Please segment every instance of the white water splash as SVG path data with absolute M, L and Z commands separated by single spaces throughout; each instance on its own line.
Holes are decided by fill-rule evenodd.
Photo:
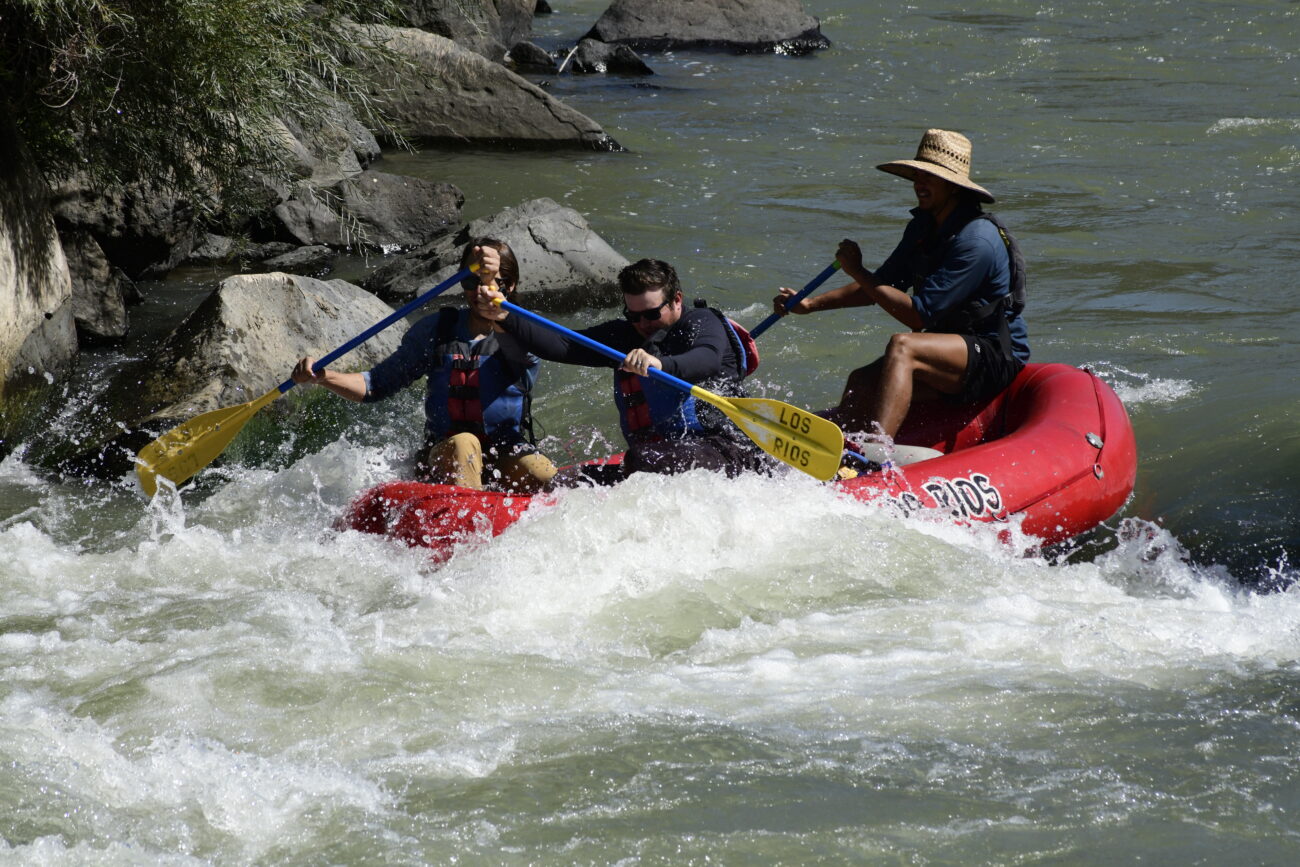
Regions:
M 1146 373 L 1131 370 L 1112 362 L 1102 361 L 1085 365 L 1097 373 L 1114 391 L 1124 405 L 1130 407 L 1146 404 L 1171 404 L 1196 395 L 1200 388 L 1193 382 L 1189 380 L 1156 378 Z

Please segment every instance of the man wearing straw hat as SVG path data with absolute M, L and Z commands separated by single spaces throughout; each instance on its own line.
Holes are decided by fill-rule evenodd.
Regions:
M 1026 327 L 1018 309 L 1023 305 L 1023 269 L 1012 237 L 980 204 L 994 202 L 994 196 L 970 179 L 971 143 L 963 134 L 932 128 L 923 135 L 915 159 L 883 163 L 878 169 L 911 180 L 918 204 L 898 246 L 874 273 L 863 268 L 860 246 L 848 238 L 840 243 L 835 257 L 854 283 L 801 301 L 789 309 L 799 314 L 875 304 L 911 330 L 891 336 L 883 357 L 850 373 L 839 406 L 829 414 L 845 429 L 894 437 L 914 401 L 947 400 L 967 404 L 985 400 L 1008 386 L 1029 359 Z M 794 290 L 783 287 L 773 303 L 779 313 Z M 1021 292 L 1011 292 L 1019 269 Z

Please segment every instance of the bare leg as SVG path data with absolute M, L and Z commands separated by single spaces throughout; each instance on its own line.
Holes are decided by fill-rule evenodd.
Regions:
M 877 431 L 892 438 L 901 426 L 914 400 L 925 401 L 936 399 L 939 394 L 957 394 L 960 390 L 968 359 L 966 340 L 957 334 L 933 334 L 909 332 L 892 335 L 883 358 L 851 373 L 835 420 L 842 426 L 855 430 Z

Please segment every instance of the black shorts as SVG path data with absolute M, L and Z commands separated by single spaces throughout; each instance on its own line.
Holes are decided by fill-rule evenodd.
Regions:
M 1000 342 L 997 338 L 969 335 L 961 335 L 966 342 L 968 350 L 968 360 L 960 391 L 947 399 L 956 404 L 973 404 L 989 399 L 1006 388 L 1024 367 L 1024 363 L 1014 357 L 1008 358 L 1003 354 Z

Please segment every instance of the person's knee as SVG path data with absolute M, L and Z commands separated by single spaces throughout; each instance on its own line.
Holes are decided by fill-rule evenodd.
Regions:
M 455 433 L 448 438 L 449 450 L 455 457 L 457 461 L 476 465 L 481 463 L 482 447 L 478 438 L 475 434 L 467 432 Z
M 915 361 L 918 342 L 916 334 L 911 332 L 893 334 L 888 341 L 885 353 L 886 357 L 890 363 L 906 363 L 912 366 Z
M 552 483 L 558 471 L 553 462 L 539 452 L 532 453 L 505 459 L 499 462 L 502 478 L 502 488 L 508 492 L 524 494 L 533 494 L 545 489 Z
M 432 446 L 427 453 L 426 463 L 432 481 L 477 489 L 482 489 L 482 448 L 475 434 L 463 432 L 454 434 Z

